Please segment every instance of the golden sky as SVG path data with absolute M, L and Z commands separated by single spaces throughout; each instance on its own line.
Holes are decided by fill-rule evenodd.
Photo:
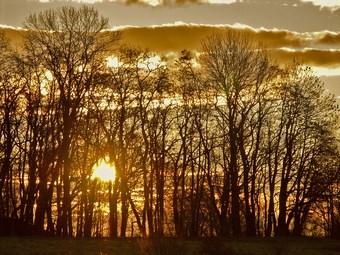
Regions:
M 77 6 L 80 2 L 92 4 L 104 16 L 109 17 L 111 29 L 123 29 L 124 41 L 166 54 L 181 51 L 182 49 L 195 50 L 199 49 L 201 40 L 208 34 L 229 29 L 242 30 L 248 33 L 256 39 L 261 40 L 268 48 L 272 56 L 280 63 L 288 63 L 297 58 L 313 68 L 317 74 L 325 81 L 325 87 L 340 98 L 340 0 L 191 0 L 104 0 L 100 1 L 90 0 L 77 1 L 55 0 L 0 0 L 0 26 L 15 43 L 19 41 L 17 29 L 21 27 L 25 18 L 31 12 L 52 8 L 67 4 Z

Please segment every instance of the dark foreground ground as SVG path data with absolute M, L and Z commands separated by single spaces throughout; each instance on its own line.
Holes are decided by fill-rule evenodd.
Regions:
M 144 255 L 199 255 L 203 254 L 230 255 L 340 255 L 340 240 L 317 238 L 251 238 L 229 239 L 218 240 L 216 239 L 206 239 L 184 240 L 167 238 L 163 239 L 158 238 L 154 239 L 112 239 L 99 238 L 87 239 L 48 238 L 30 237 L 0 237 L 0 255 L 93 255 L 133 255 L 137 254 Z

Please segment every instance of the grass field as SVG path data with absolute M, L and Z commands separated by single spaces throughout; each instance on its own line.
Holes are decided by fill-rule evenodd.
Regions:
M 158 238 L 154 239 L 140 239 L 136 238 L 130 239 L 117 239 L 95 238 L 90 239 L 80 238 L 50 238 L 28 237 L 0 237 L 0 254 L 3 255 L 99 255 L 133 255 L 137 254 L 144 255 L 199 255 L 203 254 L 230 255 L 340 255 L 340 240 L 317 238 L 251 238 L 229 239 L 218 240 L 216 239 L 199 239 L 183 240 L 167 238 L 163 239 Z

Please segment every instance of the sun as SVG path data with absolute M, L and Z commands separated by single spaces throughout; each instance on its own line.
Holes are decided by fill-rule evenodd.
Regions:
M 102 159 L 96 163 L 93 167 L 93 173 L 91 177 L 91 179 L 95 179 L 97 178 L 105 182 L 114 181 L 116 176 L 116 171 L 114 165 L 106 162 L 105 159 Z

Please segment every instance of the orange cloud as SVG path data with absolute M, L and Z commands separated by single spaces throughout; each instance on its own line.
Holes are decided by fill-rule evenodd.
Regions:
M 310 45 L 312 41 L 305 36 L 284 30 L 266 30 L 264 29 L 256 30 L 249 27 L 242 27 L 223 25 L 217 26 L 186 24 L 182 24 L 178 25 L 169 25 L 153 27 L 129 27 L 123 28 L 124 34 L 124 40 L 129 43 L 135 44 L 136 42 L 143 47 L 158 51 L 175 51 L 184 49 L 193 50 L 199 49 L 202 38 L 203 39 L 210 34 L 224 32 L 228 30 L 239 30 L 248 34 L 256 40 L 261 41 L 269 48 L 290 47 L 306 47 Z
M 333 33 L 327 32 L 323 34 L 318 41 L 318 43 L 323 44 L 336 45 L 340 45 L 340 34 L 338 33 Z
M 5 27 L 0 27 L 0 32 L 3 32 L 8 39 L 10 40 L 12 48 L 13 47 L 21 46 L 23 42 L 23 39 L 22 34 L 26 32 L 25 31 L 16 29 L 15 28 Z
M 254 29 L 250 27 L 238 25 L 234 26 L 222 25 L 204 25 L 177 23 L 175 24 L 169 24 L 161 26 L 147 27 L 126 27 L 116 28 L 123 31 L 123 43 L 125 43 L 143 48 L 147 48 L 153 51 L 166 54 L 180 52 L 184 49 L 195 51 L 200 49 L 202 40 L 207 36 L 216 33 L 225 32 L 229 30 L 235 30 L 242 31 L 257 40 L 263 42 L 268 48 L 273 56 L 280 63 L 289 63 L 294 59 L 298 59 L 309 65 L 324 67 L 334 67 L 340 65 L 340 33 L 323 32 L 313 33 L 299 33 L 283 30 Z M 28 33 L 26 31 L 9 28 L 0 28 L 14 44 L 19 45 L 22 43 L 22 33 Z M 324 45 L 332 46 L 336 50 L 324 49 Z
M 305 65 L 314 66 L 333 68 L 340 67 L 340 50 L 325 50 L 311 49 L 299 51 L 293 51 L 280 49 L 276 49 L 271 51 L 273 56 L 279 60 L 279 62 L 283 64 L 290 63 L 295 59 L 302 61 Z

